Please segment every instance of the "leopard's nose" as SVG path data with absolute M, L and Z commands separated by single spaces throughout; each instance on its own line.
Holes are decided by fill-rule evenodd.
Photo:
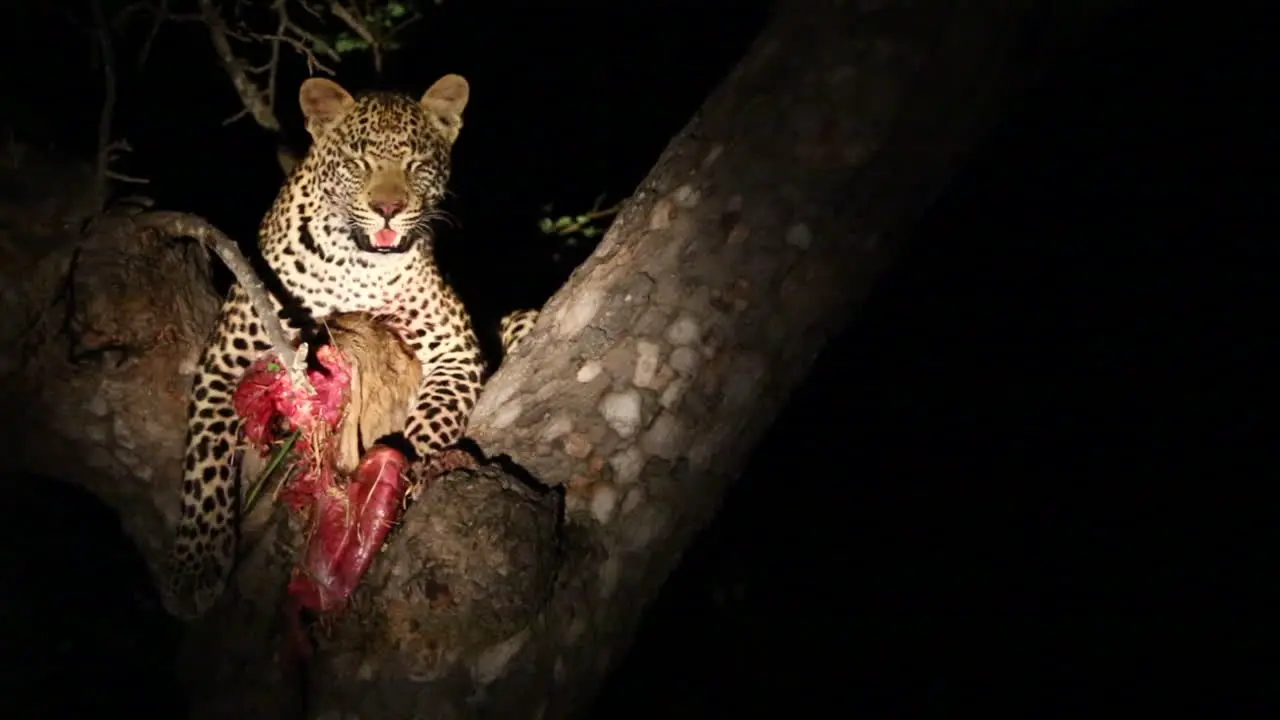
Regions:
M 375 200 L 370 202 L 370 207 L 379 215 L 385 219 L 391 219 L 405 209 L 406 203 L 400 200 Z

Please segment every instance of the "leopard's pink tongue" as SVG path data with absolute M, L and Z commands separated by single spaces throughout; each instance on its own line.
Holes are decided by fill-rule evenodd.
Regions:
M 398 234 L 394 229 L 388 228 L 384 228 L 374 233 L 373 243 L 375 247 L 382 248 L 396 247 Z

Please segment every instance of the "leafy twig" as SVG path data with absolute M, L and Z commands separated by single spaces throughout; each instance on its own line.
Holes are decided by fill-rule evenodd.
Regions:
M 366 25 L 355 16 L 349 9 L 339 2 L 331 2 L 330 7 L 331 13 L 350 28 L 353 32 L 371 46 L 377 45 L 377 40 L 373 34 Z
M 340 2 L 334 2 L 330 3 L 330 11 L 359 37 L 367 43 L 373 55 L 376 74 L 380 75 L 382 70 L 382 56 L 379 41 L 365 23 L 361 21 L 346 7 Z
M 618 213 L 622 205 L 620 202 L 608 208 L 600 209 L 598 207 L 603 198 L 598 198 L 592 210 L 576 216 L 563 216 L 554 220 L 548 217 L 542 219 L 539 226 L 543 233 L 562 236 L 570 236 L 588 230 L 590 225 L 599 220 L 614 216 Z

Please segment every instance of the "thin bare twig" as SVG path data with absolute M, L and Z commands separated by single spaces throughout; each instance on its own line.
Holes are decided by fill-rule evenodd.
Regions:
M 302 39 L 291 37 L 283 33 L 259 35 L 257 39 L 271 42 L 275 44 L 282 42 L 287 44 L 306 59 L 310 71 L 320 70 L 330 75 L 335 74 L 333 70 L 322 63 L 305 43 L 306 38 L 311 35 L 286 23 L 284 29 L 300 35 Z M 316 39 L 319 51 L 327 56 L 341 60 L 339 55 L 321 41 Z
M 239 111 L 223 120 L 221 125 L 226 126 L 232 124 L 241 118 L 251 114 L 251 110 L 247 107 L 243 107 Z
M 149 179 L 140 177 L 132 176 L 117 172 L 108 170 L 105 175 L 108 178 L 120 182 L 134 184 L 149 184 Z
M 317 20 L 323 21 L 323 15 L 316 7 L 312 7 L 309 3 L 303 2 L 299 4 L 305 12 Z
M 273 40 L 270 44 L 270 59 L 266 67 L 268 78 L 266 93 L 273 103 L 276 96 L 276 89 L 280 51 L 280 41 Z M 288 19 L 284 4 L 287 0 L 277 0 L 276 7 L 279 19 L 278 23 L 277 34 L 282 34 L 287 26 Z
M 111 37 L 112 29 L 108 22 L 100 0 L 91 0 L 90 4 L 94 25 L 94 35 L 103 73 L 104 89 L 98 124 L 98 149 L 94 182 L 99 214 L 106 208 L 110 193 L 110 180 L 128 178 L 111 172 L 110 165 L 119 152 L 130 150 L 127 142 L 111 140 L 113 117 L 117 94 L 114 49 Z M 133 182 L 146 181 L 133 178 L 128 179 Z
M 346 7 L 341 2 L 332 2 L 330 5 L 331 12 L 357 35 L 371 46 L 377 45 L 378 41 L 373 32 Z
M 299 52 L 308 55 L 313 54 L 305 49 L 308 45 L 334 62 L 341 62 L 341 56 L 327 41 L 300 27 L 290 21 L 286 27 L 288 31 L 298 36 L 300 43 L 295 43 L 295 47 L 300 47 Z
M 255 37 L 260 40 L 285 41 L 306 59 L 311 70 L 320 69 L 329 74 L 333 74 L 332 70 L 324 66 L 315 56 L 316 51 L 334 62 L 341 62 L 341 56 L 328 42 L 299 26 L 289 16 L 287 10 L 287 0 L 278 0 L 275 7 L 279 20 L 276 35 L 255 34 Z
M 415 12 L 399 23 L 387 30 L 385 34 L 387 38 L 393 38 L 407 27 L 412 24 L 422 19 L 421 15 Z
M 249 74 L 247 65 L 236 53 L 231 45 L 230 37 L 232 33 L 224 21 L 214 0 L 200 0 L 199 5 L 203 22 L 207 26 L 214 50 L 237 92 L 245 109 L 261 127 L 274 132 L 280 132 L 281 125 L 274 111 L 273 98 L 265 96 L 262 90 Z
M 117 17 L 117 27 L 122 26 L 127 16 L 136 11 L 146 11 L 151 13 L 150 26 L 138 52 L 136 63 L 140 69 L 149 57 L 155 39 L 162 24 L 171 17 L 168 5 L 169 0 L 157 0 L 155 5 L 145 2 L 138 2 L 131 5 Z
M 215 52 L 238 94 L 244 109 L 223 122 L 229 124 L 247 115 L 252 117 L 262 128 L 279 133 L 281 125 L 274 108 L 277 94 L 277 72 L 281 60 L 280 45 L 287 45 L 304 58 L 311 73 L 322 72 L 332 76 L 335 71 L 316 56 L 320 55 L 334 62 L 340 62 L 341 55 L 325 41 L 292 21 L 288 13 L 288 0 L 274 0 L 272 7 L 277 17 L 275 32 L 270 34 L 256 32 L 244 25 L 231 26 L 223 16 L 215 0 L 199 0 L 201 20 L 208 29 Z M 232 45 L 232 40 L 245 43 L 267 43 L 270 47 L 270 60 L 261 66 L 249 65 Z

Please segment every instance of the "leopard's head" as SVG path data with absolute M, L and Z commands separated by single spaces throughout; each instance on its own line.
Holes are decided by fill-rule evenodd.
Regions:
M 463 123 L 461 117 L 469 97 L 469 85 L 462 76 L 449 74 L 434 83 L 419 100 L 393 93 L 372 93 L 355 98 L 338 84 L 325 78 L 308 78 L 300 88 L 300 105 L 314 143 L 300 172 L 309 169 L 315 176 L 319 199 L 331 214 L 342 218 L 359 250 L 378 253 L 397 253 L 406 251 L 427 232 L 427 223 L 438 214 L 437 205 L 443 196 L 449 175 L 451 150 Z

